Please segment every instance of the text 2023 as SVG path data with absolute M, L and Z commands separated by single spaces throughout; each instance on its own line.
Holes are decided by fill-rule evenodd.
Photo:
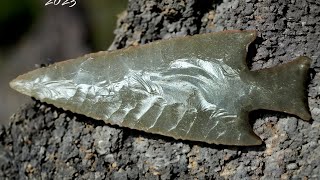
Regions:
M 46 6 L 51 4 L 56 6 L 58 5 L 65 6 L 70 5 L 67 7 L 71 7 L 70 8 L 76 5 L 77 4 L 76 0 L 48 0 L 45 5 Z

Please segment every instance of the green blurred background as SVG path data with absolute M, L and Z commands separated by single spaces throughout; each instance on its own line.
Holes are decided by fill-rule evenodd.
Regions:
M 9 117 L 20 108 L 24 104 L 30 101 L 30 97 L 23 96 L 11 89 L 7 83 L 18 75 L 34 69 L 36 64 L 46 64 L 77 57 L 87 53 L 96 51 L 107 50 L 113 40 L 114 36 L 113 32 L 116 26 L 117 15 L 124 11 L 127 5 L 127 0 L 119 0 L 115 1 L 107 0 L 76 0 L 76 5 L 72 8 L 61 5 L 64 0 L 61 0 L 60 5 L 51 5 L 45 6 L 45 3 L 49 0 L 0 0 L 0 95 L 0 124 L 5 124 L 9 122 Z

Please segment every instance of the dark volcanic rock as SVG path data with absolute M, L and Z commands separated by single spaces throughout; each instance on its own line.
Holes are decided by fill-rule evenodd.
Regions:
M 310 74 L 309 93 L 309 105 L 313 120 L 306 122 L 289 115 L 272 112 L 254 112 L 252 116 L 254 130 L 264 141 L 265 145 L 254 147 L 235 147 L 211 145 L 195 142 L 181 141 L 166 137 L 115 126 L 106 125 L 102 122 L 61 110 L 38 102 L 32 103 L 23 108 L 12 117 L 10 126 L 0 128 L 0 178 L 21 179 L 32 178 L 39 179 L 58 178 L 71 179 L 75 178 L 84 179 L 155 179 L 195 179 L 225 179 L 299 179 L 303 178 L 314 179 L 319 179 L 320 169 L 319 163 L 320 159 L 320 102 L 319 98 L 320 90 L 319 58 L 320 36 L 320 4 L 317 0 L 286 1 L 256 0 L 236 1 L 226 0 L 221 2 L 186 0 L 179 1 L 167 0 L 162 1 L 130 0 L 127 11 L 119 20 L 115 40 L 110 49 L 116 49 L 146 43 L 160 39 L 230 29 L 257 29 L 259 37 L 250 49 L 249 56 L 249 65 L 254 69 L 269 67 L 289 61 L 300 55 L 307 55 L 314 60 Z

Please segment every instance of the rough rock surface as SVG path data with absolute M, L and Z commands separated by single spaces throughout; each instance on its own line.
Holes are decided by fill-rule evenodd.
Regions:
M 116 38 L 110 49 L 116 49 L 150 42 L 159 39 L 230 29 L 257 29 L 259 37 L 250 49 L 248 61 L 253 70 L 272 66 L 289 61 L 300 55 L 307 55 L 314 60 L 310 74 L 309 93 L 309 105 L 313 120 L 307 122 L 286 114 L 267 111 L 258 111 L 251 114 L 254 131 L 262 138 L 265 144 L 257 147 L 241 147 L 210 145 L 202 143 L 176 140 L 166 137 L 115 126 L 106 125 L 102 122 L 69 112 L 65 112 L 52 106 L 37 102 L 31 103 L 12 116 L 12 123 L 7 127 L 0 127 L 0 179 L 6 179 L 47 178 L 66 179 L 127 179 L 177 179 L 206 179 L 210 178 L 219 179 L 293 179 L 297 178 L 310 179 L 319 179 L 320 173 L 320 68 L 320 32 L 320 2 L 316 0 L 293 0 L 289 1 L 261 0 L 248 0 L 244 1 L 228 0 L 214 2 L 207 0 L 183 0 L 179 1 L 167 0 L 161 1 L 139 0 L 130 0 L 127 11 L 119 20 L 119 24 L 116 30 Z

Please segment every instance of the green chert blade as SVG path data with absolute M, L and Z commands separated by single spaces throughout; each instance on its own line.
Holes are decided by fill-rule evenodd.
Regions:
M 260 138 L 256 136 L 248 122 L 248 112 L 258 109 L 266 109 L 294 114 L 305 120 L 311 119 L 307 104 L 306 89 L 306 81 L 310 64 L 310 59 L 306 57 L 301 57 L 289 63 L 272 68 L 256 71 L 249 71 L 246 62 L 246 55 L 248 46 L 256 37 L 256 31 L 226 31 L 218 33 L 213 33 L 160 41 L 144 45 L 111 52 L 101 52 L 90 54 L 74 59 L 54 64 L 47 67 L 38 69 L 18 77 L 10 83 L 11 87 L 22 93 L 64 109 L 113 124 L 181 139 L 200 141 L 210 143 L 230 145 L 256 145 L 261 144 Z

